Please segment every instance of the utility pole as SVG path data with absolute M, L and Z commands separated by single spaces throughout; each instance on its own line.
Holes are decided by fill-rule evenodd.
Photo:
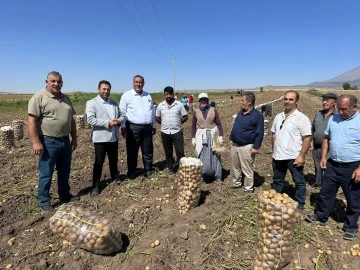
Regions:
M 175 57 L 172 57 L 171 60 L 171 62 L 169 63 L 173 64 L 173 84 L 174 92 L 176 88 L 175 89 L 176 81 L 176 64 L 179 64 L 179 62 L 177 62 Z

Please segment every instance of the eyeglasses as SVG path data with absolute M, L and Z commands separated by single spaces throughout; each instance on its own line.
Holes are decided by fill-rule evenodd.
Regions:
M 286 119 L 284 119 L 281 124 L 280 126 L 280 130 L 281 130 Z

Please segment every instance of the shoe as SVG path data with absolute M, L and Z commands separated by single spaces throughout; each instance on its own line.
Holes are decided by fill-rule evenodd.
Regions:
M 244 192 L 246 193 L 250 193 L 248 194 L 252 193 L 250 194 L 254 193 L 254 188 L 250 189 L 245 189 Z
M 325 222 L 321 222 L 316 214 L 312 215 L 307 215 L 305 218 L 305 220 L 309 222 L 314 224 L 318 224 L 322 226 L 325 226 L 326 224 Z
M 98 196 L 100 194 L 99 187 L 94 187 L 91 191 L 90 196 Z
M 234 182 L 230 188 L 233 189 L 237 189 L 242 188 L 242 184 L 234 184 Z
M 153 174 L 153 171 L 147 171 L 144 175 L 145 177 L 149 179 L 152 178 Z
M 50 203 L 49 204 L 41 205 L 40 206 L 41 210 L 45 212 L 50 212 L 54 210 L 54 209 Z
M 303 205 L 298 204 L 297 207 L 298 210 L 304 210 L 305 208 L 305 206 Z
M 218 179 L 215 179 L 214 183 L 219 184 L 217 185 L 222 185 L 223 182 L 221 178 L 216 178 Z
M 64 199 L 60 199 L 60 203 L 66 203 L 78 201 L 80 200 L 80 197 L 76 195 L 75 196 L 71 195 L 69 196 L 71 197 Z
M 344 240 L 352 241 L 356 239 L 357 234 L 354 232 L 344 232 L 343 237 Z

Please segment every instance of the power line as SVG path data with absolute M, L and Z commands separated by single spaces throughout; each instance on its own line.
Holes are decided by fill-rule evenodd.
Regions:
M 115 0 L 115 1 L 123 10 L 129 19 L 140 33 L 149 44 L 159 55 L 160 56 L 166 60 L 166 57 L 159 52 L 156 48 L 150 41 L 147 37 L 141 30 L 140 28 L 135 22 L 125 8 L 121 3 L 119 0 Z
M 158 16 L 154 5 L 152 0 L 150 1 L 154 12 L 156 17 L 161 30 L 161 32 L 168 48 L 172 57 L 174 57 L 174 55 L 170 47 L 164 31 L 161 23 Z
M 148 31 L 151 35 L 157 44 L 160 48 L 163 48 L 161 43 L 159 41 L 154 33 L 153 29 L 150 27 L 150 23 L 148 23 L 144 16 L 138 7 L 136 3 L 136 1 L 132 0 L 133 6 L 134 4 L 135 9 L 138 13 L 145 23 L 145 24 L 148 28 Z M 170 56 L 172 56 L 171 54 Z

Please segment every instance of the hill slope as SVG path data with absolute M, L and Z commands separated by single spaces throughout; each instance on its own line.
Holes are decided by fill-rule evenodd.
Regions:
M 360 85 L 360 66 L 357 67 L 346 72 L 340 75 L 328 80 L 309 83 L 308 86 L 322 87 L 341 88 L 344 82 L 348 82 L 352 85 Z

